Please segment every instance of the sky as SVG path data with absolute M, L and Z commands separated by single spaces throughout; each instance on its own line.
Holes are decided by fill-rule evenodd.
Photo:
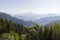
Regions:
M 59 16 L 60 12 L 60 0 L 0 0 L 0 12 L 5 12 L 12 15 L 16 15 L 22 13 L 26 13 L 30 12 L 40 14 L 45 14 L 43 15 L 48 14 L 58 14 Z

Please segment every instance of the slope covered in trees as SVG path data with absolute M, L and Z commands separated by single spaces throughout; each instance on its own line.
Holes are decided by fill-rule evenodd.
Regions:
M 7 18 L 0 18 L 0 40 L 60 40 L 60 24 L 55 22 L 55 24 L 54 22 L 51 26 L 50 24 L 50 27 L 41 25 L 33 24 L 32 26 L 28 27 L 24 27 L 24 25 L 17 24 L 12 22 L 11 20 L 9 21 L 8 22 Z
M 8 14 L 3 12 L 0 12 L 0 18 L 4 18 L 5 16 L 9 21 L 10 19 L 13 23 L 17 23 L 22 24 L 26 26 L 29 26 L 35 23 L 31 21 L 26 21 L 22 19 L 19 19 Z

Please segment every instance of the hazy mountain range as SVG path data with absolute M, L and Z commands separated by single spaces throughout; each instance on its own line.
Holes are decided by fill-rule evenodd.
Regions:
M 44 25 L 57 20 L 60 20 L 60 16 L 58 15 L 53 14 L 43 15 L 38 14 L 34 13 L 23 13 L 19 15 L 15 15 L 15 17 L 19 19 L 23 19 L 27 21 L 33 20 L 32 21 L 38 24 L 43 24 Z
M 20 13 L 20 14 L 13 16 L 19 19 L 23 19 L 27 21 L 31 20 L 35 20 L 42 17 L 44 15 L 40 15 L 35 13 Z
M 0 18 L 7 17 L 8 20 L 12 20 L 12 22 L 22 24 L 28 26 L 34 24 L 34 23 L 41 24 L 45 25 L 51 23 L 55 21 L 60 22 L 60 16 L 52 15 L 43 15 L 32 13 L 26 13 L 18 15 L 16 15 L 12 17 L 11 15 L 1 12 L 0 13 Z
M 60 20 L 60 16 L 55 16 L 51 17 L 47 17 L 35 20 L 33 21 L 39 24 L 47 24 L 54 21 Z
M 34 22 L 30 21 L 24 21 L 23 19 L 19 19 L 11 16 L 11 15 L 1 12 L 0 13 L 0 18 L 2 18 L 6 17 L 7 19 L 13 21 L 11 22 L 22 24 L 28 26 L 34 24 Z
M 35 20 L 42 18 L 50 17 L 57 16 L 57 15 L 50 13 L 52 14 L 45 14 L 47 15 L 43 14 L 39 14 L 28 12 L 30 13 L 21 13 L 13 16 L 19 19 L 23 19 L 27 21 L 32 20 L 34 21 Z

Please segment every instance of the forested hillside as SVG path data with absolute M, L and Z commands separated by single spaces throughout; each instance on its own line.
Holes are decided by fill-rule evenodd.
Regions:
M 2 12 L 0 12 L 0 18 L 2 18 L 6 17 L 8 21 L 9 20 L 10 20 L 14 23 L 17 23 L 22 24 L 26 26 L 29 26 L 35 23 L 31 21 L 26 21 L 22 19 L 19 19 L 6 13 Z
M 12 22 L 11 20 L 9 21 L 8 22 L 7 18 L 3 17 L 5 18 L 0 18 L 0 40 L 60 40 L 60 24 L 56 22 L 49 26 L 50 27 L 41 25 L 35 24 L 31 25 L 33 26 L 28 27 L 24 27 L 24 25 L 17 24 Z

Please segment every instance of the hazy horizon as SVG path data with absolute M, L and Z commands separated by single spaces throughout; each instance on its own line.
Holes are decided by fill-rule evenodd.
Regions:
M 60 15 L 60 0 L 0 0 L 0 12 L 4 12 L 12 15 L 16 15 L 22 13 L 30 13 L 28 12 L 39 14 L 45 15 L 46 14 L 50 14 L 48 15 L 53 14 Z

